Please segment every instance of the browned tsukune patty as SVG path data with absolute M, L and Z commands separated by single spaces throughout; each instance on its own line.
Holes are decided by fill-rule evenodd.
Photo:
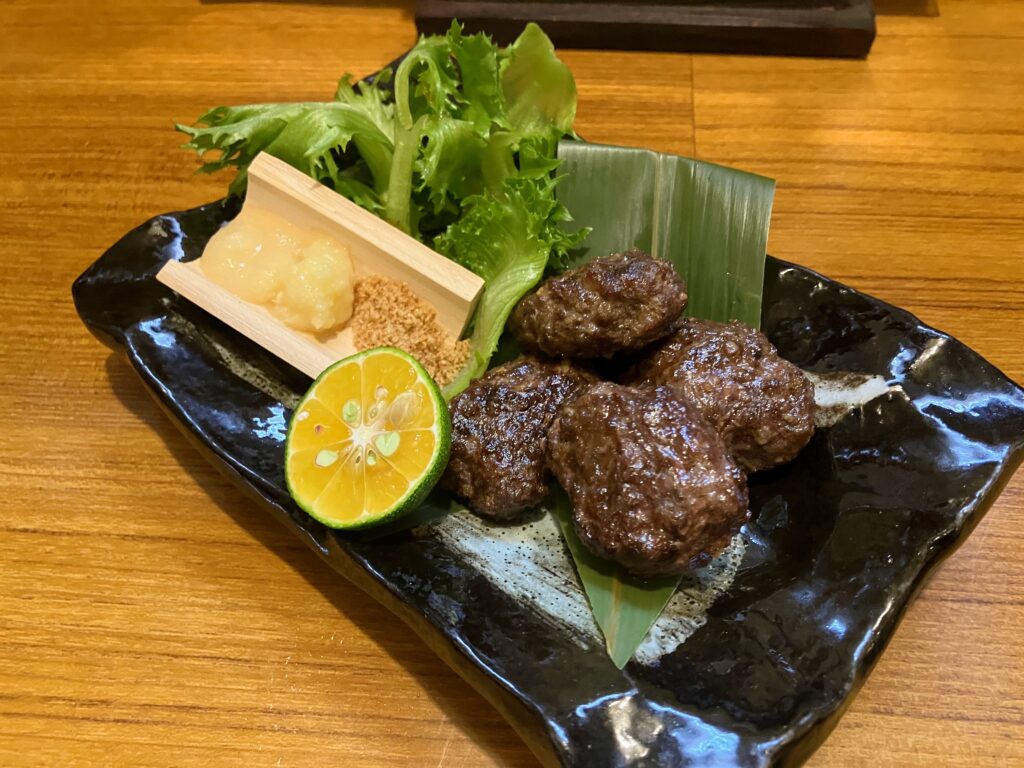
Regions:
M 564 400 L 584 384 L 594 380 L 592 376 L 564 362 L 546 361 L 530 357 L 521 358 L 496 368 L 474 381 L 449 403 L 452 422 L 451 455 L 442 484 L 464 500 L 475 513 L 486 518 L 507 520 L 543 501 L 548 492 L 548 478 L 545 462 L 546 437 L 550 423 Z
M 596 553 L 613 559 L 639 575 L 680 573 L 721 553 L 749 515 L 746 479 L 717 434 L 694 407 L 671 387 L 636 388 L 604 382 L 587 387 L 563 406 L 548 432 L 548 465 L 571 499 L 575 528 L 581 540 Z
M 547 280 L 533 293 L 521 300 L 510 318 L 509 327 L 524 349 L 549 355 L 591 359 L 609 357 L 620 351 L 641 349 L 672 331 L 687 303 L 686 286 L 671 263 L 651 257 L 639 250 L 632 250 L 592 261 L 583 266 Z
M 798 367 L 783 359 L 763 334 L 739 322 L 724 324 L 686 317 L 678 330 L 659 344 L 636 366 L 632 382 L 642 384 L 671 385 L 691 401 L 718 432 L 739 464 L 748 471 L 760 470 L 791 461 L 807 443 L 814 432 L 814 396 L 812 384 Z

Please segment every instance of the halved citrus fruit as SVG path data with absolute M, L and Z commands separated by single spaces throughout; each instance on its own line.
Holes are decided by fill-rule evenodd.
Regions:
M 332 365 L 317 378 L 295 410 L 289 426 L 285 452 L 285 476 L 290 493 L 301 508 L 326 525 L 336 528 L 358 528 L 381 522 L 415 509 L 438 480 L 448 460 L 450 445 L 450 420 L 447 406 L 436 383 L 415 359 L 396 348 L 382 347 L 361 352 Z

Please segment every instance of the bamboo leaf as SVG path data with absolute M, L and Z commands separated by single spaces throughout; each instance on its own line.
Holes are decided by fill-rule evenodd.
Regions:
M 590 552 L 577 537 L 573 527 L 570 502 L 564 490 L 555 484 L 546 506 L 557 519 L 583 585 L 595 619 L 605 636 L 608 653 L 614 664 L 621 669 L 628 662 L 675 591 L 680 579 L 676 577 L 657 578 L 645 581 L 631 577 L 613 563 Z
M 593 229 L 573 264 L 636 246 L 673 262 L 688 284 L 689 315 L 720 321 L 737 319 L 758 328 L 760 324 L 764 263 L 774 189 L 773 180 L 704 162 L 645 150 L 563 141 L 559 147 L 561 181 L 556 196 L 574 217 L 573 226 Z M 571 505 L 563 490 L 552 495 L 551 511 L 557 517 L 596 620 L 603 633 L 610 657 L 619 669 L 627 663 L 667 604 L 678 584 L 679 578 L 637 580 L 612 562 L 592 554 L 577 537 L 571 519 Z
M 766 245 L 775 184 L 770 179 L 705 162 L 647 150 L 565 141 L 559 147 L 562 179 L 556 195 L 574 217 L 574 225 L 593 229 L 577 263 L 634 246 L 673 262 L 688 284 L 690 297 L 687 312 L 693 316 L 722 321 L 734 318 L 759 328 Z

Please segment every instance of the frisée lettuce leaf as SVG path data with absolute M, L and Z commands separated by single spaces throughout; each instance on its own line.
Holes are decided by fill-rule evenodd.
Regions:
M 553 196 L 556 179 L 537 180 L 522 178 L 508 179 L 501 193 L 475 196 L 466 200 L 466 214 L 435 240 L 435 249 L 484 278 L 486 287 L 475 314 L 469 362 L 444 390 L 448 398 L 463 390 L 472 379 L 484 373 L 496 349 L 509 315 L 522 296 L 540 281 L 551 256 L 561 263 L 586 235 L 586 231 L 566 232 L 560 225 L 570 220 L 568 212 Z
M 484 34 L 465 35 L 456 21 L 445 35 L 422 37 L 393 71 L 387 68 L 369 81 L 354 82 L 348 74 L 340 80 L 333 101 L 217 107 L 202 115 L 194 126 L 176 125 L 203 161 L 198 172 L 237 171 L 228 194 L 244 194 L 247 167 L 260 152 L 269 152 L 485 278 L 485 288 L 473 319 L 469 362 L 447 391 L 450 397 L 485 371 L 511 309 L 539 280 L 550 263 L 560 266 L 586 233 L 565 230 L 570 215 L 555 198 L 558 141 L 572 134 L 577 92 L 571 72 L 557 57 L 548 37 L 532 23 L 511 46 L 501 48 Z

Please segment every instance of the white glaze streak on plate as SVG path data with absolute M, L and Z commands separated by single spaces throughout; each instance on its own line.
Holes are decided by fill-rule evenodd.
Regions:
M 526 606 L 564 631 L 574 642 L 583 647 L 603 642 L 554 519 L 549 513 L 535 516 L 525 525 L 493 525 L 463 510 L 443 517 L 431 530 L 449 546 L 458 551 L 482 574 L 519 604 Z M 706 621 L 706 612 L 714 601 L 731 584 L 745 549 L 745 542 L 738 534 L 725 552 L 706 567 L 687 576 L 646 639 L 637 652 L 636 659 L 644 663 L 656 663 L 661 656 L 674 650 Z
M 294 409 L 302 397 L 286 384 L 270 379 L 265 372 L 221 343 L 211 335 L 175 313 L 169 312 L 164 324 L 183 336 L 200 339 L 216 351 L 224 365 L 236 376 L 256 389 L 277 400 L 288 409 Z M 165 299 L 163 304 L 168 305 L 173 300 Z
M 815 418 L 817 428 L 826 428 L 832 426 L 852 411 L 894 390 L 883 376 L 849 372 L 817 373 L 804 371 L 814 386 L 814 398 L 818 409 Z
M 211 337 L 207 336 L 206 340 L 216 349 L 225 365 L 238 377 L 271 397 L 277 398 L 287 409 L 294 409 L 298 404 L 301 398 L 292 391 L 285 385 L 274 382 L 259 369 L 234 353 Z
M 731 586 L 746 550 L 746 542 L 741 532 L 734 537 L 725 551 L 706 566 L 683 576 L 678 588 L 661 615 L 652 627 L 647 637 L 635 652 L 634 660 L 651 665 L 656 664 L 661 657 L 674 651 L 707 622 L 707 613 L 716 599 Z
M 560 530 L 552 515 L 537 512 L 525 525 L 500 525 L 489 523 L 464 510 L 459 510 L 444 517 L 432 527 L 432 532 L 460 554 L 482 574 L 519 604 L 527 606 L 563 630 L 571 639 L 582 647 L 598 642 L 599 632 L 577 578 L 575 570 L 562 542 Z

